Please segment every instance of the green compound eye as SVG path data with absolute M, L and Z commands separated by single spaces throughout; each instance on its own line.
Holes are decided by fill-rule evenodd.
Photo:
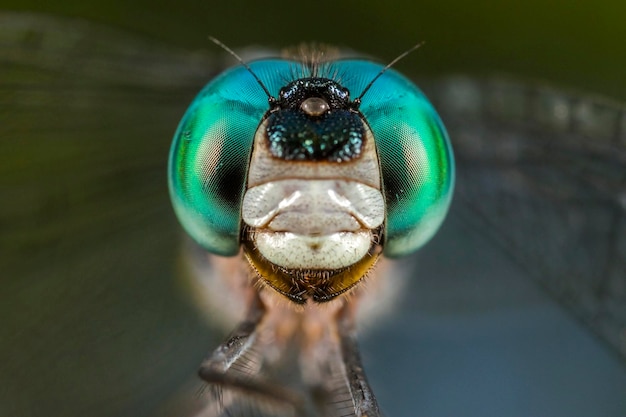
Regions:
M 209 83 L 194 100 L 185 114 L 174 137 L 169 160 L 169 177 L 170 193 L 177 216 L 190 236 L 211 253 L 228 256 L 239 253 L 241 222 L 241 207 L 255 132 L 270 110 L 267 96 L 252 75 L 244 67 L 239 66 L 225 72 Z M 358 106 L 353 102 L 353 109 L 371 127 L 378 153 L 385 201 L 384 255 L 398 257 L 414 252 L 434 234 L 444 219 L 450 203 L 454 180 L 454 162 L 451 148 L 444 126 L 430 103 L 413 83 L 395 71 L 387 70 L 369 89 Z M 322 63 L 314 75 L 310 68 L 298 62 L 283 60 L 261 60 L 249 65 L 273 97 L 278 97 L 282 88 L 298 79 L 333 79 L 354 98 L 358 97 L 384 66 L 364 60 L 341 60 Z
M 454 186 L 454 157 L 445 127 L 429 101 L 412 82 L 395 71 L 389 70 L 380 77 L 362 99 L 360 110 L 372 129 L 378 151 L 383 181 L 383 189 L 386 202 L 386 221 L 384 247 L 384 254 L 389 257 L 400 257 L 414 252 L 433 236 L 438 229 L 446 215 L 450 204 Z M 364 61 L 352 61 L 349 65 L 351 70 L 356 76 L 348 88 L 352 91 L 357 91 L 382 69 L 380 65 Z
M 175 134 L 169 158 L 169 188 L 175 212 L 188 234 L 209 252 L 220 255 L 231 256 L 239 252 L 241 204 L 246 185 L 247 171 L 255 132 L 269 107 L 268 98 L 248 71 L 242 67 L 235 67 L 222 74 L 208 84 L 196 97 L 186 112 Z M 291 65 L 285 61 L 263 61 L 253 65 L 254 71 L 264 80 L 274 85 L 283 83 L 275 78 L 288 71 Z

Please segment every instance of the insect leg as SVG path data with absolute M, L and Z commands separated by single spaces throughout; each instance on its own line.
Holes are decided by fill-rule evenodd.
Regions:
M 340 339 L 341 352 L 345 366 L 347 377 L 355 407 L 356 417 L 381 417 L 376 398 L 367 380 L 360 356 L 357 343 L 355 326 L 354 315 L 350 306 L 345 306 L 339 314 L 338 322 Z
M 221 408 L 225 408 L 231 402 L 238 404 L 244 401 L 256 404 L 262 409 L 260 404 L 292 410 L 288 415 L 296 415 L 301 416 L 302 400 L 300 396 L 291 390 L 269 382 L 259 375 L 262 365 L 262 360 L 254 348 L 258 330 L 267 310 L 258 296 L 255 296 L 246 317 L 221 345 L 217 347 L 209 357 L 203 361 L 198 372 L 201 379 L 214 387 L 217 393 L 216 398 Z M 226 391 L 231 397 L 225 398 Z

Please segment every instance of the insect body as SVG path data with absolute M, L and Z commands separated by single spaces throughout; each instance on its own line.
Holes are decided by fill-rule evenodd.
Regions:
M 176 213 L 189 235 L 209 253 L 242 258 L 248 281 L 250 307 L 247 320 L 202 366 L 201 377 L 223 388 L 244 391 L 288 403 L 300 411 L 328 415 L 336 412 L 337 393 L 346 387 L 351 414 L 377 415 L 376 402 L 362 373 L 353 336 L 354 308 L 361 294 L 360 283 L 369 276 L 380 256 L 399 257 L 414 252 L 434 234 L 448 211 L 454 180 L 453 156 L 445 129 L 435 110 L 414 84 L 398 73 L 366 60 L 332 60 L 313 63 L 290 59 L 266 59 L 230 69 L 209 83 L 191 104 L 177 130 L 171 150 L 169 169 L 170 191 Z M 303 407 L 301 399 L 261 382 L 269 355 L 263 353 L 254 371 L 239 372 L 231 365 L 238 360 L 251 364 L 245 352 L 269 349 L 271 344 L 289 346 L 287 340 L 300 333 L 302 351 L 318 349 L 317 359 L 303 366 L 304 390 L 323 392 Z M 271 342 L 259 342 L 261 330 L 272 333 Z

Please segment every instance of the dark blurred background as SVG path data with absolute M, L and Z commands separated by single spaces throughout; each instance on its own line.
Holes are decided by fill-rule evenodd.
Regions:
M 112 142 L 106 131 L 96 137 L 68 139 L 63 130 L 43 132 L 34 128 L 71 118 L 72 114 L 62 116 L 24 113 L 23 119 L 4 111 L 1 144 L 5 160 L 2 164 L 3 207 L 0 213 L 0 416 L 188 416 L 185 406 L 200 385 L 193 377 L 201 357 L 224 336 L 224 330 L 212 327 L 192 304 L 187 287 L 179 281 L 181 235 L 169 204 L 165 179 L 165 162 L 170 138 L 191 94 L 171 108 L 152 115 L 144 125 L 167 126 L 138 134 L 132 129 L 132 100 L 94 117 L 97 126 L 127 128 L 136 143 L 155 140 L 148 155 L 124 138 Z M 41 12 L 51 16 L 71 16 L 119 28 L 155 43 L 170 44 L 186 50 L 217 52 L 207 37 L 212 34 L 233 48 L 258 45 L 279 48 L 306 41 L 324 42 L 357 50 L 387 61 L 421 40 L 425 45 L 396 66 L 405 74 L 436 75 L 445 73 L 505 74 L 622 99 L 626 98 L 626 24 L 626 1 L 544 2 L 446 1 L 320 1 L 314 2 L 233 0 L 225 1 L 74 1 L 53 2 L 0 0 L 0 9 Z M 387 363 L 385 357 L 397 342 L 381 333 L 366 339 L 365 361 L 384 408 L 393 417 L 412 416 L 413 399 L 428 404 L 428 387 L 447 386 L 468 394 L 457 403 L 469 415 L 514 415 L 501 410 L 534 410 L 515 394 L 526 390 L 537 375 L 529 371 L 526 380 L 491 380 L 476 398 L 471 380 L 435 381 L 442 369 L 433 363 L 432 375 L 409 375 L 422 385 L 394 387 L 395 373 L 405 368 L 399 361 L 412 360 L 410 347 Z M 583 368 L 615 388 L 612 392 L 599 387 L 589 400 L 611 405 L 626 382 L 623 366 L 594 341 L 582 347 L 601 356 L 600 365 L 592 360 Z M 532 400 L 540 400 L 536 410 L 562 410 L 552 415 L 570 416 L 585 400 L 580 393 L 590 388 L 582 382 L 579 391 L 563 394 L 572 404 L 540 394 L 544 386 L 538 384 Z M 487 372 L 475 363 L 456 363 L 444 354 L 436 360 L 450 371 Z M 508 386 L 511 397 L 493 398 L 493 407 L 485 403 L 493 386 Z M 475 344 L 476 356 L 499 350 L 497 343 Z M 10 136 L 25 126 L 33 126 L 32 141 Z M 431 335 L 456 344 L 457 339 L 434 326 Z M 556 349 L 550 357 L 545 350 L 535 353 L 547 362 L 566 354 Z M 77 110 L 76 117 L 80 129 L 95 126 Z M 431 402 L 446 403 L 446 391 L 433 393 Z M 425 414 L 446 415 L 430 404 L 421 409 Z M 5 79 L 0 94 L 10 95 L 13 81 Z M 557 372 L 543 383 L 547 385 L 564 377 Z M 437 239 L 435 244 L 445 251 L 446 243 Z M 387 328 L 401 334 L 406 328 Z M 544 328 L 546 340 L 553 335 Z M 492 363 L 497 376 L 499 364 Z M 598 408 L 590 401 L 589 410 Z

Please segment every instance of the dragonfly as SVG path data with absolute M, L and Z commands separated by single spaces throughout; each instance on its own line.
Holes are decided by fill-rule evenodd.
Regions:
M 229 318 L 204 296 L 207 283 L 198 278 L 221 261 L 207 262 L 198 247 L 183 237 L 171 211 L 165 183 L 165 160 L 175 126 L 199 89 L 233 62 L 219 55 L 209 56 L 170 48 L 91 23 L 27 14 L 6 13 L 1 21 L 3 134 L 2 243 L 3 282 L 1 351 L 8 359 L 4 364 L 1 414 L 189 415 L 214 412 L 203 404 L 214 392 L 194 397 L 195 382 L 186 382 L 204 353 L 229 337 L 213 323 L 210 332 L 188 299 L 192 297 L 214 323 Z M 624 244 L 625 114 L 622 103 L 512 79 L 484 79 L 456 76 L 443 79 L 415 79 L 438 111 L 450 135 L 457 166 L 456 191 L 447 220 L 433 240 L 409 259 L 379 268 L 381 276 L 394 278 L 389 288 L 369 288 L 374 311 L 358 323 L 365 366 L 384 415 L 621 415 L 626 387 L 624 326 L 626 248 Z M 303 388 L 299 375 L 264 375 L 290 384 L 252 384 L 247 396 L 234 392 L 243 414 L 281 412 Z M 348 401 L 369 390 L 348 391 Z M 245 306 L 236 310 L 238 320 L 246 313 Z M 394 308 L 383 302 L 387 290 Z M 353 343 L 351 328 L 342 332 Z M 227 391 L 221 405 L 230 404 Z

